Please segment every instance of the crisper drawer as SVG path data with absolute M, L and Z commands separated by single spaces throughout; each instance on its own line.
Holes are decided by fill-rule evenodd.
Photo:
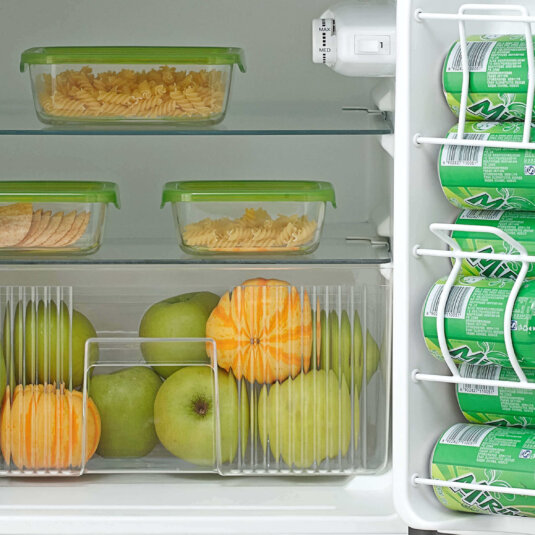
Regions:
M 1 386 L 5 391 L 1 419 L 2 476 L 61 476 L 110 473 L 217 473 L 223 475 L 323 475 L 374 474 L 384 471 L 388 458 L 390 356 L 390 285 L 376 267 L 325 270 L 176 268 L 163 266 L 157 268 L 4 270 L 0 295 L 5 371 Z

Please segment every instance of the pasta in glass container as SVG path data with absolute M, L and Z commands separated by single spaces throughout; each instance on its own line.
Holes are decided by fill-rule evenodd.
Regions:
M 330 183 L 305 181 L 200 181 L 196 182 L 172 182 L 165 185 L 162 205 L 171 202 L 180 246 L 188 253 L 199 254 L 250 254 L 263 253 L 296 254 L 313 252 L 319 244 L 327 201 L 335 205 L 334 192 Z
M 170 47 L 50 47 L 24 51 L 21 61 L 21 69 L 29 65 L 36 113 L 41 121 L 51 124 L 82 123 L 166 123 L 199 125 L 216 124 L 223 119 L 227 109 L 233 65 L 237 63 L 244 72 L 242 49 Z

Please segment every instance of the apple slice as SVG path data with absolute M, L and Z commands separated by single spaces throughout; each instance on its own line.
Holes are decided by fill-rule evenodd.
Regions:
M 47 227 L 49 223 L 51 215 L 51 211 L 43 211 L 39 223 L 35 231 L 31 237 L 28 235 L 24 240 L 23 247 L 32 247 L 36 240 L 38 240 Z
M 80 229 L 84 226 L 84 232 L 88 221 L 86 223 L 86 212 L 82 212 L 79 214 L 75 214 L 75 218 L 71 227 L 65 235 L 53 245 L 56 247 L 62 247 L 67 245 L 71 243 L 79 233 Z
M 35 239 L 31 245 L 35 247 L 41 246 L 49 240 L 51 236 L 53 236 L 61 223 L 63 216 L 63 212 L 57 212 L 51 216 L 47 226 L 40 236 Z
M 40 209 L 33 212 L 31 224 L 27 234 L 17 245 L 17 247 L 23 247 L 26 242 L 34 237 L 39 224 L 42 217 L 42 210 Z
M 77 230 L 69 239 L 70 240 L 63 244 L 69 246 L 67 245 L 75 244 L 84 234 L 88 226 L 91 217 L 89 212 L 86 212 L 80 215 L 82 215 L 81 221 Z
M 350 444 L 351 434 L 351 399 L 345 378 L 340 381 L 332 370 L 313 370 L 308 373 L 301 373 L 293 379 L 288 379 L 284 382 L 272 384 L 268 392 L 264 386 L 259 399 L 258 412 L 259 434 L 263 449 L 266 451 L 268 442 L 272 454 L 277 462 L 280 457 L 288 467 L 304 468 L 317 467 L 324 459 L 346 455 Z
M 33 218 L 33 209 L 31 203 L 15 203 L 0 207 L 0 247 L 11 247 L 17 245 L 20 241 L 24 239 L 30 229 Z
M 56 244 L 62 240 L 67 234 L 73 226 L 76 216 L 76 211 L 71 211 L 63 217 L 60 224 L 53 235 L 49 237 L 47 241 L 42 244 L 43 247 L 56 247 Z

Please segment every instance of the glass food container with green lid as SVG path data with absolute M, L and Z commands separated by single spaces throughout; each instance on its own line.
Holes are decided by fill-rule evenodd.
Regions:
M 22 73 L 28 64 L 31 79 L 35 108 L 40 121 L 48 124 L 111 123 L 149 123 L 191 125 L 206 125 L 215 124 L 223 120 L 227 109 L 233 66 L 237 65 L 245 73 L 244 52 L 239 48 L 215 47 L 153 47 L 115 46 L 111 47 L 41 47 L 28 49 L 22 53 L 20 67 Z
M 269 253 L 287 254 L 310 253 L 318 247 L 325 215 L 325 206 L 329 202 L 336 207 L 334 190 L 330 182 L 314 181 L 281 180 L 265 181 L 237 181 L 192 181 L 170 182 L 165 185 L 162 200 L 162 207 L 167 203 L 171 203 L 180 246 L 187 252 L 196 254 Z
M 117 185 L 111 182 L 67 181 L 2 181 L 0 185 L 0 255 L 25 253 L 36 254 L 86 254 L 97 250 L 102 241 L 107 205 L 111 203 L 119 209 L 119 197 Z

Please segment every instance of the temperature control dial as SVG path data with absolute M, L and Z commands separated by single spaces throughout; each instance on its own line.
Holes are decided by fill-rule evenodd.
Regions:
M 336 47 L 336 35 L 335 20 L 331 18 L 323 18 L 319 19 L 314 19 L 312 24 L 313 46 L 313 63 L 322 63 L 331 67 L 336 63 L 337 54 Z

